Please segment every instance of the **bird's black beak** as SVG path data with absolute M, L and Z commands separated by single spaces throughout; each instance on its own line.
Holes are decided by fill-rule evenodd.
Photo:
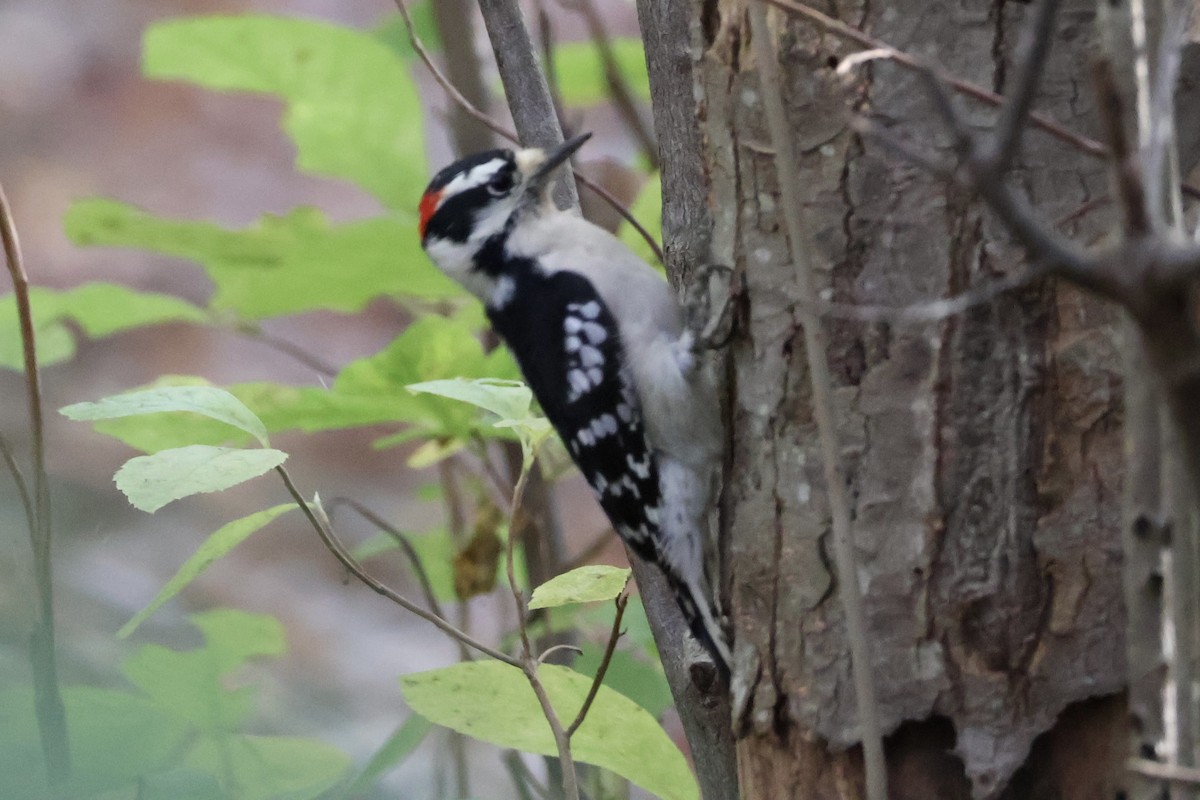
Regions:
M 532 171 L 526 180 L 526 191 L 540 195 L 544 188 L 549 186 L 556 171 L 563 164 L 593 135 L 589 132 L 578 135 L 549 150 L 528 149 L 518 152 L 518 162 L 523 160 L 531 163 Z

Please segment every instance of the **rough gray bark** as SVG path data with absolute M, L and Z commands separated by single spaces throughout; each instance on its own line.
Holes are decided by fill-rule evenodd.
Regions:
M 888 731 L 892 797 L 1111 797 L 1124 746 L 1120 692 L 1125 676 L 1120 540 L 1122 402 L 1115 312 L 1066 285 L 1043 285 L 1006 296 L 935 326 L 905 327 L 844 321 L 831 325 L 830 354 L 838 384 L 839 434 L 849 475 L 862 584 L 867 600 L 881 710 Z M 778 210 L 778 177 L 769 151 L 743 0 L 640 2 L 664 164 L 664 237 L 674 274 L 703 262 L 732 263 L 739 272 L 738 329 L 728 357 L 731 453 L 722 519 L 735 635 L 734 709 L 743 797 L 857 797 L 861 769 L 853 748 L 857 723 L 844 633 L 825 546 L 829 522 L 797 318 L 797 297 Z M 949 155 L 949 137 L 931 126 L 913 76 L 883 62 L 861 70 L 844 86 L 830 69 L 848 51 L 810 26 L 772 13 L 796 145 L 804 155 L 798 180 L 804 186 L 827 297 L 837 302 L 900 305 L 956 294 L 1022 268 L 1019 252 L 977 202 L 854 137 L 847 127 L 847 106 L 868 107 L 925 150 Z M 954 4 L 890 0 L 822 6 L 884 40 L 935 58 L 952 73 L 1002 92 L 1024 4 L 970 0 Z M 1016 178 L 1049 219 L 1059 218 L 1107 190 L 1104 165 L 1039 134 L 1026 135 Z M 1085 75 L 1093 9 L 1091 0 L 1073 0 L 1063 9 L 1037 107 L 1073 128 L 1096 130 Z M 988 127 L 996 112 L 963 104 L 973 123 Z M 1087 218 L 1073 232 L 1084 241 L 1103 226 Z

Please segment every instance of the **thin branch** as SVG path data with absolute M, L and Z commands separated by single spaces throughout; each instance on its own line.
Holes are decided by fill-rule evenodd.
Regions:
M 0 184 L 0 234 L 14 291 L 23 351 L 25 381 L 32 442 L 33 524 L 29 530 L 33 554 L 35 583 L 37 589 L 38 619 L 30 640 L 30 657 L 33 670 L 38 723 L 48 776 L 54 785 L 70 777 L 71 763 L 66 716 L 58 680 L 53 601 L 52 538 L 50 497 L 45 462 L 44 422 L 39 368 L 36 353 L 36 335 L 31 306 L 28 277 L 24 267 L 18 236 L 7 195 Z
M 1013 274 L 951 297 L 903 306 L 893 306 L 828 302 L 820 300 L 808 306 L 811 312 L 822 317 L 869 322 L 885 322 L 891 324 L 924 324 L 940 321 L 993 301 L 999 296 L 1026 288 L 1053 274 L 1045 264 L 1034 264 Z
M 419 555 L 409 539 L 405 534 L 360 502 L 348 497 L 335 497 L 328 502 L 328 512 L 331 517 L 339 506 L 345 506 L 351 509 L 394 540 L 409 561 L 410 566 L 420 585 L 428 607 L 436 616 L 445 619 L 445 615 L 436 597 L 427 572 Z
M 1119 302 L 1125 289 L 1112 270 L 1101 268 L 1108 262 L 1094 258 L 1070 240 L 1044 225 L 1026 199 L 1016 193 L 995 168 L 997 164 L 988 157 L 957 110 L 941 79 L 933 70 L 918 65 L 917 73 L 939 117 L 955 138 L 956 146 L 971 187 L 984 199 L 988 206 L 1034 259 L 1045 262 L 1051 273 L 1066 278 L 1091 291 Z
M 1147 777 L 1172 783 L 1200 786 L 1200 769 L 1168 765 L 1146 759 L 1129 759 L 1126 763 L 1126 768 L 1130 771 Z
M 433 60 L 416 31 L 403 0 L 394 0 L 406 25 L 410 43 L 435 80 L 453 101 L 468 114 L 485 125 L 496 134 L 514 143 L 520 144 L 518 135 L 472 104 L 450 81 Z M 615 196 L 577 170 L 571 169 L 576 181 L 594 193 L 608 204 L 642 236 L 661 263 L 665 259 L 660 245 L 649 232 Z
M 506 664 L 520 668 L 521 661 L 483 644 L 435 614 L 417 605 L 388 587 L 366 572 L 342 545 L 330 527 L 322 523 L 308 502 L 306 502 L 284 467 L 280 466 L 275 468 L 292 498 L 296 502 L 327 548 L 350 573 L 375 592 L 434 625 L 454 639 Z
M 1148 137 L 1143 148 L 1144 173 L 1147 177 L 1147 193 L 1152 200 L 1155 219 L 1161 221 L 1166 215 L 1168 226 L 1178 234 L 1183 233 L 1182 199 L 1179 194 L 1179 162 L 1176 144 L 1175 95 L 1182 63 L 1182 51 L 1186 42 L 1192 14 L 1192 0 L 1164 0 L 1160 13 L 1159 38 L 1153 91 L 1149 99 L 1150 127 Z
M 831 378 L 822 323 L 816 315 L 801 308 L 800 313 L 811 384 L 813 415 L 817 426 L 832 522 L 832 534 L 839 593 L 842 603 L 850 649 L 850 661 L 861 732 L 868 800 L 887 800 L 887 776 L 882 733 L 874 681 L 864 605 L 859 584 L 849 506 L 840 460 Z M 752 42 L 757 60 L 767 126 L 776 152 L 776 167 L 789 249 L 796 268 L 797 290 L 810 303 L 817 295 L 802 206 L 796 181 L 787 179 L 800 173 L 779 88 L 783 85 L 772 35 L 767 21 L 765 4 L 753 1 L 749 7 Z
M 816 24 L 828 33 L 867 49 L 890 51 L 892 60 L 901 65 L 916 70 L 929 69 L 922 61 L 808 5 L 790 0 L 763 0 L 781 9 L 802 17 Z M 1098 157 L 1106 155 L 1105 147 L 1095 140 L 1072 131 L 1049 117 L 1034 112 L 1029 114 L 1030 123 L 1087 154 Z M 1001 106 L 1004 100 L 1001 96 L 975 84 L 963 80 L 943 70 L 933 68 L 938 79 L 950 85 L 958 92 L 993 106 Z
M 556 644 L 546 649 L 538 656 L 536 660 L 539 665 L 545 663 L 549 657 L 559 652 L 571 652 L 577 655 L 582 655 L 582 649 L 572 644 Z
M 566 734 L 569 739 L 581 726 L 602 684 L 619 640 L 622 634 L 621 625 L 628 600 L 628 595 L 624 592 L 615 599 L 616 611 L 612 628 L 607 644 L 592 684 L 582 706 L 573 721 L 566 730 Z
M 238 333 L 261 343 L 296 360 L 323 376 L 329 378 L 335 378 L 339 372 L 338 368 L 324 361 L 320 358 L 286 339 L 269 334 L 256 323 L 248 322 L 242 322 L 233 329 Z
M 1137 161 L 1125 133 L 1123 104 L 1111 60 L 1103 57 L 1093 62 L 1092 75 L 1100 117 L 1111 156 L 1112 172 L 1123 217 L 1125 233 L 1135 238 L 1147 235 L 1152 231 L 1145 188 Z
M 516 582 L 513 558 L 515 526 L 510 519 L 510 532 L 506 548 L 506 574 L 517 612 L 519 634 L 522 645 L 523 657 L 519 664 L 533 690 L 549 726 L 556 744 L 562 775 L 562 788 L 567 800 L 580 800 L 577 776 L 571 751 L 570 741 L 538 675 L 538 662 L 534 657 L 527 626 L 528 608 L 522 591 Z M 521 472 L 513 492 L 512 509 L 513 521 L 521 506 L 521 501 L 529 473 L 530 464 L 526 463 Z
M 641 112 L 633 93 L 620 70 L 607 29 L 592 0 L 560 0 L 560 5 L 582 15 L 588 28 L 590 37 L 600 58 L 611 100 L 618 114 L 639 144 L 652 169 L 656 170 L 661 166 L 657 142 L 651 129 Z
M 35 513 L 27 483 L 13 452 L 11 444 L 6 437 L 0 435 L 0 452 L 14 480 L 25 515 L 28 528 L 31 532 L 36 526 Z

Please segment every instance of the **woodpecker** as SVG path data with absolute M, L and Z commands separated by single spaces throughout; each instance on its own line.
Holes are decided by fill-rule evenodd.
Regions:
M 727 676 L 730 648 L 719 622 L 706 572 L 707 511 L 724 435 L 715 388 L 698 355 L 695 335 L 685 326 L 682 311 L 666 281 L 611 233 L 553 205 L 550 194 L 558 170 L 591 135 L 583 134 L 553 149 L 492 150 L 463 158 L 435 175 L 419 203 L 419 224 L 423 248 L 437 266 L 483 302 L 489 321 L 511 350 L 532 391 L 621 538 L 642 559 L 658 566 L 667 578 L 692 633 Z

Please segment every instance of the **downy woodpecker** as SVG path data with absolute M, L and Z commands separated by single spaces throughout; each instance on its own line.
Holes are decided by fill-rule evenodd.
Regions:
M 664 279 L 614 236 L 574 214 L 557 210 L 549 196 L 558 169 L 591 135 L 586 133 L 554 149 L 492 150 L 459 160 L 434 176 L 419 205 L 422 247 L 439 268 L 482 301 L 492 325 L 511 349 L 531 389 L 622 539 L 640 558 L 658 566 L 666 576 L 691 631 L 727 675 L 730 650 L 717 616 L 705 566 L 708 508 L 715 469 L 722 445 L 722 425 L 714 387 L 697 355 L 694 334 L 686 330 L 676 298 Z

